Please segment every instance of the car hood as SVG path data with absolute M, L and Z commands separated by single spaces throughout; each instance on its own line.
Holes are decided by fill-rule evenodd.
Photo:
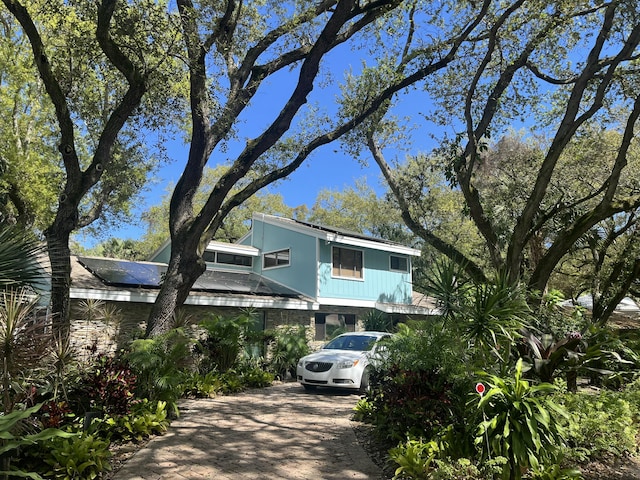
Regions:
M 332 350 L 322 350 L 303 357 L 302 360 L 306 362 L 312 361 L 321 362 L 332 362 L 361 359 L 367 358 L 367 352 L 346 350 Z

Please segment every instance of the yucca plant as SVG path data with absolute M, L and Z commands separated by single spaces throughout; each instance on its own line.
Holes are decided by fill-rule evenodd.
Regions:
M 14 398 L 21 386 L 19 380 L 29 371 L 39 366 L 40 361 L 44 358 L 50 345 L 51 336 L 47 331 L 47 326 L 36 319 L 35 313 L 38 297 L 29 293 L 24 289 L 11 289 L 0 292 L 0 363 L 0 368 L 3 393 L 3 408 L 5 413 L 11 412 L 15 399 Z
M 478 406 L 484 419 L 479 425 L 475 441 L 485 459 L 501 455 L 509 460 L 504 472 L 504 479 L 519 480 L 524 470 L 531 468 L 539 470 L 541 465 L 554 465 L 559 448 L 564 442 L 564 433 L 560 419 L 567 419 L 567 414 L 563 408 L 551 400 L 549 393 L 556 392 L 556 386 L 546 383 L 531 385 L 522 376 L 523 361 L 518 359 L 513 378 L 503 378 L 493 375 L 483 375 L 489 387 L 487 392 L 479 399 Z

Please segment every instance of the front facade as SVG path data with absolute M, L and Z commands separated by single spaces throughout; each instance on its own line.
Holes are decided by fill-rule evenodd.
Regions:
M 209 268 L 195 284 L 183 309 L 195 317 L 208 313 L 229 314 L 251 307 L 262 318 L 263 328 L 273 328 L 279 325 L 304 325 L 310 327 L 316 340 L 322 341 L 339 329 L 349 331 L 360 329 L 363 317 L 376 310 L 400 319 L 407 316 L 420 317 L 432 314 L 431 308 L 417 304 L 412 288 L 411 259 L 419 255 L 419 251 L 402 245 L 331 228 L 264 214 L 254 214 L 250 232 L 236 243 L 211 242 L 203 256 Z M 171 246 L 168 242 L 147 262 L 129 262 L 120 260 L 79 257 L 74 265 L 71 295 L 76 302 L 89 298 L 115 303 L 128 322 L 144 321 L 157 295 L 163 273 L 169 260 Z

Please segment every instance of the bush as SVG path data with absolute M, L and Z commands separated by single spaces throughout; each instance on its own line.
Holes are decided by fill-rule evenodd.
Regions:
M 567 442 L 570 447 L 570 455 L 574 458 L 580 460 L 596 460 L 636 453 L 638 449 L 636 439 L 640 432 L 637 425 L 638 415 L 637 406 L 625 399 L 626 393 L 603 391 L 597 394 L 587 393 L 566 394 L 558 399 L 570 413 L 566 422 Z
M 485 420 L 480 423 L 475 441 L 485 459 L 497 456 L 502 456 L 508 459 L 507 467 L 510 479 L 520 479 L 524 468 L 538 469 L 539 465 L 552 465 L 557 462 L 560 446 L 564 444 L 562 420 L 568 418 L 567 414 L 561 406 L 555 403 L 549 395 L 557 389 L 552 384 L 541 384 L 532 386 L 522 378 L 522 358 L 516 364 L 514 378 L 503 378 L 488 374 L 485 379 L 489 385 L 488 391 L 479 399 L 478 409 L 482 411 Z
M 64 480 L 81 479 L 92 480 L 99 477 L 102 472 L 111 470 L 108 460 L 111 454 L 108 448 L 109 442 L 87 434 L 79 434 L 70 438 L 57 438 L 44 445 L 45 451 L 42 460 L 50 468 L 44 473 L 49 479 Z
M 110 440 L 131 441 L 140 441 L 152 435 L 165 433 L 169 425 L 168 415 L 166 402 L 161 401 L 155 402 L 150 402 L 145 399 L 133 405 L 131 413 L 124 415 L 113 416 L 105 415 L 103 418 L 94 420 L 88 428 L 90 432 L 97 434 Z
M 270 371 L 284 381 L 289 373 L 293 379 L 296 377 L 296 368 L 298 360 L 310 352 L 306 336 L 306 330 L 304 326 L 291 326 L 275 332 L 274 338 L 274 342 L 271 348 Z
M 87 374 L 81 379 L 82 391 L 90 404 L 83 407 L 96 411 L 100 411 L 112 415 L 120 415 L 128 413 L 134 398 L 134 391 L 136 387 L 136 377 L 127 363 L 124 359 L 99 355 Z
M 183 395 L 182 386 L 193 366 L 191 348 L 194 342 L 181 327 L 153 338 L 134 340 L 131 344 L 130 350 L 125 356 L 137 378 L 136 397 L 141 398 L 146 398 L 151 401 L 165 401 L 174 415 L 178 415 L 177 401 Z

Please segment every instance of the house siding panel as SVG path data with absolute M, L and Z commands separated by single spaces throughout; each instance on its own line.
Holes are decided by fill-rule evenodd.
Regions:
M 252 246 L 260 249 L 263 254 L 290 248 L 290 265 L 281 267 L 263 269 L 262 256 L 254 260 L 254 271 L 263 276 L 312 298 L 316 297 L 316 281 L 315 272 L 317 267 L 316 256 L 316 241 L 314 237 L 297 232 L 286 230 L 270 224 L 254 220 L 252 242 Z
M 363 253 L 363 279 L 349 279 L 334 277 L 332 273 L 332 246 L 356 249 L 355 247 L 320 242 L 319 291 L 319 298 L 328 298 L 351 299 L 389 303 L 411 304 L 411 274 L 389 270 L 389 253 L 370 249 L 361 249 Z

